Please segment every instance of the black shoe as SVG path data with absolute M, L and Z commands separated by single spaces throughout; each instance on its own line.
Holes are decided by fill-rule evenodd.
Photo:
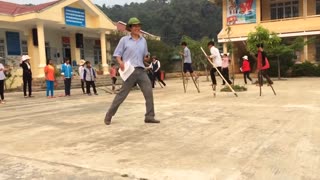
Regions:
M 107 113 L 104 120 L 104 122 L 106 125 L 110 125 L 111 123 L 112 116 L 109 116 Z
M 160 123 L 160 121 L 153 119 L 145 119 L 145 123 Z

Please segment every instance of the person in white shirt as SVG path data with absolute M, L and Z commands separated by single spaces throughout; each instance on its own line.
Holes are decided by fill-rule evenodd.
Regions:
M 4 87 L 5 79 L 6 77 L 4 72 L 8 70 L 2 65 L 4 64 L 0 63 L 0 96 L 1 100 L 0 98 L 0 103 L 3 104 L 5 103 L 4 98 Z
M 208 48 L 210 49 L 210 53 L 209 58 L 213 60 L 212 61 L 214 65 L 219 71 L 221 74 L 222 61 L 219 51 L 214 45 L 215 45 L 213 41 L 210 41 L 208 44 Z M 215 85 L 217 84 L 215 76 L 216 69 L 213 66 L 210 71 L 211 78 L 212 82 L 212 85 L 216 86 Z
M 84 75 L 84 65 L 86 62 L 85 60 L 81 59 L 80 61 L 79 68 L 78 70 L 81 82 L 81 87 L 84 95 L 85 93 L 86 95 L 86 92 L 84 88 L 84 82 L 85 84 Z

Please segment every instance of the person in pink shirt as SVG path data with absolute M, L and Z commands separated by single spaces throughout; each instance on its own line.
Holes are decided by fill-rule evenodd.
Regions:
M 110 76 L 112 83 L 112 89 L 114 92 L 115 88 L 115 87 L 117 79 L 116 75 L 117 73 L 117 69 L 115 65 L 116 64 L 111 64 L 110 72 Z
M 228 84 L 232 84 L 232 83 L 229 78 L 229 70 L 228 68 L 230 59 L 229 58 L 228 54 L 223 54 L 222 61 L 222 69 L 221 71 L 223 72 L 221 72 L 223 76 L 228 83 Z M 221 85 L 225 85 L 225 81 L 223 79 L 223 84 Z
M 247 77 L 252 83 L 252 79 L 250 77 L 250 73 L 251 69 L 250 64 L 248 60 L 248 56 L 246 55 L 242 57 L 243 59 L 242 65 L 240 69 L 243 73 L 244 77 L 244 81 L 246 85 L 247 83 L 247 79 L 246 81 Z
M 46 92 L 47 98 L 54 98 L 54 89 L 55 73 L 55 67 L 53 65 L 53 61 L 50 59 L 49 58 L 47 66 L 45 66 L 44 70 L 46 81 Z M 51 96 L 49 96 L 49 92 L 51 92 Z

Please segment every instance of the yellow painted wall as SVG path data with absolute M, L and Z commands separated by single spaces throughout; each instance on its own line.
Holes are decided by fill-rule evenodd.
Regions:
M 95 28 L 99 27 L 100 23 L 99 25 L 99 16 L 95 15 L 89 13 L 87 9 L 86 11 L 83 6 L 77 2 L 69 5 L 68 6 L 68 7 L 79 8 L 79 9 L 83 9 L 85 10 L 86 22 L 86 27 L 89 28 Z
M 109 18 L 97 7 L 88 0 L 69 0 L 67 1 L 62 1 L 47 9 L 39 13 L 30 13 L 14 16 L 15 17 L 10 16 L 6 16 L 0 15 L 2 21 L 13 22 L 19 22 L 28 21 L 36 19 L 39 19 L 47 21 L 56 22 L 61 24 L 65 24 L 64 7 L 68 6 L 76 8 L 84 9 L 86 14 L 86 27 L 89 28 L 99 28 L 109 30 L 116 30 L 115 26 Z
M 264 27 L 268 29 L 277 33 L 290 33 L 294 32 L 311 31 L 316 31 L 320 30 L 320 16 L 312 16 L 314 17 L 300 18 L 296 18 L 284 19 L 273 21 L 262 21 L 260 24 Z M 251 24 L 250 24 L 231 25 L 232 33 L 230 34 L 230 38 L 241 37 L 246 37 L 250 31 L 254 31 L 254 27 L 258 25 L 254 23 Z M 218 36 L 220 40 L 220 38 L 227 38 L 227 35 L 225 31 L 222 31 Z M 267 1 L 263 1 L 263 11 L 269 7 L 265 8 L 264 5 L 269 3 Z M 262 13 L 262 17 L 266 20 L 267 13 Z M 223 12 L 226 13 L 225 8 L 224 8 Z M 224 29 L 227 28 L 225 24 Z M 268 12 L 271 10 L 265 10 Z M 258 11 L 259 7 L 257 7 Z M 224 20 L 225 22 L 225 17 Z
M 115 26 L 110 19 L 89 0 L 67 0 L 63 1 L 60 1 L 54 5 L 40 12 L 30 13 L 14 16 L 8 16 L 0 15 L 1 22 L 0 23 L 1 30 L 0 31 L 0 39 L 1 37 L 1 31 L 7 30 L 20 32 L 20 34 L 25 34 L 20 36 L 21 40 L 27 40 L 28 46 L 28 53 L 31 57 L 31 65 L 34 78 L 36 78 L 43 75 L 43 68 L 38 65 L 45 60 L 39 58 L 39 52 L 38 47 L 33 45 L 32 34 L 31 28 L 37 28 L 37 23 L 43 23 L 44 27 L 44 37 L 45 41 L 50 43 L 51 53 L 51 58 L 57 60 L 59 65 L 63 57 L 62 46 L 62 36 L 70 37 L 71 43 L 71 49 L 72 59 L 80 60 L 80 49 L 75 47 L 75 33 L 80 32 L 84 34 L 84 39 L 88 38 L 99 39 L 101 30 L 107 31 L 110 30 L 116 30 Z M 86 14 L 86 28 L 72 26 L 65 28 L 64 6 L 65 8 L 67 6 L 84 9 Z M 54 57 L 55 52 L 60 52 L 60 58 L 58 59 Z M 91 54 L 85 54 L 85 56 L 92 56 L 93 61 L 93 49 Z M 22 85 L 19 80 L 14 87 Z M 18 66 L 16 73 L 21 73 L 20 69 Z M 110 54 L 107 54 L 107 59 L 111 58 Z M 10 58 L 14 58 L 11 55 Z M 20 57 L 17 57 L 18 60 Z

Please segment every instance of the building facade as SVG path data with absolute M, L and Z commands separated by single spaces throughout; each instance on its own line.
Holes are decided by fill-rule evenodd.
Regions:
M 313 63 L 319 63 L 320 61 L 320 0 L 240 0 L 222 0 L 223 16 L 223 28 L 218 36 L 218 42 L 224 43 L 224 52 L 227 52 L 227 42 L 231 42 L 234 48 L 233 59 L 238 59 L 247 53 L 244 41 L 246 40 L 249 33 L 255 31 L 255 26 L 260 25 L 276 33 L 285 40 L 289 41 L 297 37 L 303 37 L 305 41 L 311 38 L 315 38 L 315 42 L 306 45 L 302 51 L 296 52 L 296 61 L 299 62 L 309 61 Z M 227 28 L 231 31 L 228 33 Z
M 104 69 L 104 73 L 108 73 L 108 65 L 107 60 L 111 60 L 110 49 L 106 35 L 117 28 L 110 19 L 97 7 L 89 0 L 58 0 L 33 6 L 23 5 L 0 1 L 0 56 L 5 63 L 14 66 L 18 67 L 21 55 L 28 54 L 31 58 L 31 65 L 34 77 L 44 77 L 43 69 L 48 59 L 52 59 L 58 65 L 64 62 L 66 58 L 70 59 L 73 64 L 77 64 L 80 59 L 90 60 L 92 64 L 101 64 Z

